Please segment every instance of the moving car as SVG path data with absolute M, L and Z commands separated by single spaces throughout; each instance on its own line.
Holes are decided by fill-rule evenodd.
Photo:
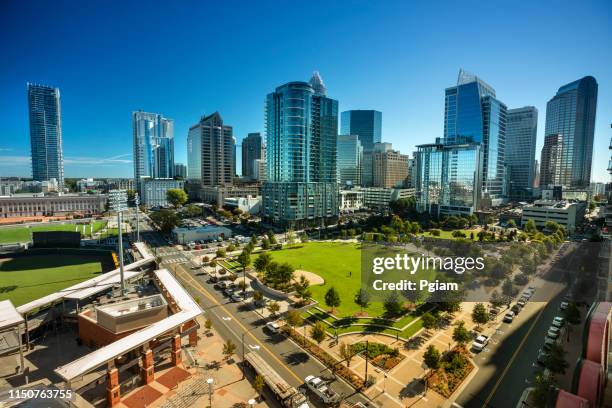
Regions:
M 552 326 L 551 326 L 548 331 L 546 336 L 549 338 L 553 339 L 557 339 L 558 338 L 560 334 L 560 330 L 558 327 Z
M 479 335 L 474 341 L 472 345 L 472 348 L 476 351 L 482 351 L 488 343 L 490 337 L 482 335 Z
M 511 323 L 513 320 L 515 316 L 515 313 L 512 311 L 508 311 L 510 312 L 507 312 L 503 319 L 503 321 L 507 323 Z
M 554 318 L 552 324 L 555 327 L 560 328 L 564 325 L 565 321 L 566 320 L 562 317 L 557 316 L 557 317 Z
M 305 384 L 309 390 L 313 392 L 323 403 L 329 406 L 339 403 L 341 398 L 339 394 L 333 391 L 327 382 L 323 381 L 320 377 L 310 375 L 305 378 Z
M 280 326 L 275 322 L 267 322 L 265 326 L 268 330 L 274 334 L 276 334 L 280 332 Z

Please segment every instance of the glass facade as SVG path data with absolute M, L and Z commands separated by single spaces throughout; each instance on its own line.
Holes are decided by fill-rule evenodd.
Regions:
M 267 180 L 263 187 L 263 216 L 273 222 L 297 227 L 309 224 L 317 224 L 328 218 L 336 217 L 338 213 L 337 196 L 337 176 L 336 163 L 338 119 L 338 102 L 316 91 L 311 84 L 304 82 L 291 82 L 277 88 L 266 99 L 266 142 Z
M 509 182 L 509 195 L 512 200 L 526 200 L 532 197 L 533 193 L 535 167 L 534 163 L 536 145 L 538 112 L 536 108 L 532 106 L 528 106 L 520 108 L 508 110 L 507 119 L 505 161 L 509 170 L 508 178 Z
M 557 181 L 547 179 L 544 174 L 544 170 L 541 171 L 542 177 L 541 186 L 545 187 L 552 183 L 572 187 L 588 187 L 590 183 L 594 133 L 598 88 L 595 78 L 588 76 L 560 87 L 557 93 L 547 104 L 545 131 L 545 136 L 552 135 L 558 135 L 562 138 L 561 152 L 558 161 L 560 168 L 553 171 L 548 168 L 547 173 L 555 173 L 559 175 Z M 544 164 L 544 157 L 541 163 Z
M 63 156 L 62 143 L 60 93 L 58 88 L 27 83 L 32 164 L 32 175 L 34 181 L 45 181 L 56 179 L 61 189 L 64 182 Z
M 201 133 L 199 125 L 192 126 L 189 130 L 187 141 L 187 161 L 188 171 L 187 178 L 188 180 L 201 181 L 202 176 L 201 167 L 202 163 L 201 158 L 202 153 L 201 148 Z
M 434 144 L 417 146 L 415 154 L 416 167 L 414 185 L 415 183 L 417 209 L 421 212 L 428 212 L 435 215 L 448 214 L 472 214 L 477 207 L 480 200 L 481 188 L 482 151 L 479 143 L 471 143 L 460 145 L 452 145 Z
M 365 152 L 373 149 L 375 143 L 381 142 L 382 124 L 382 113 L 375 110 L 351 110 L 342 112 L 341 117 L 341 134 L 352 135 L 357 135 Z
M 264 159 L 264 154 L 263 139 L 260 133 L 249 133 L 242 141 L 242 177 L 254 178 L 256 171 L 255 167 L 257 163 L 255 160 Z
M 337 154 L 338 182 L 343 186 L 357 186 L 361 185 L 361 178 L 363 154 L 363 149 L 357 135 L 339 135 L 337 145 Z
M 140 194 L 142 194 L 141 180 L 145 178 L 160 179 L 171 179 L 174 175 L 174 153 L 173 120 L 164 118 L 161 114 L 138 111 L 132 113 L 134 160 L 134 177 Z

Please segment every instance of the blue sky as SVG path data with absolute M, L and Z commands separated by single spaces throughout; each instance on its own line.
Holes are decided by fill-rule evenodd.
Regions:
M 25 1 L 8 0 L 0 3 L 0 176 L 30 176 L 26 81 L 58 86 L 61 91 L 65 172 L 68 177 L 132 176 L 131 112 L 140 109 L 160 113 L 175 120 L 176 162 L 186 162 L 186 131 L 203 114 L 219 111 L 239 142 L 248 132 L 263 131 L 264 96 L 278 85 L 293 80 L 307 80 L 314 69 L 320 71 L 331 97 L 339 99 L 340 109 L 376 109 L 383 112 L 383 138 L 405 153 L 412 153 L 415 145 L 431 142 L 443 132 L 444 88 L 454 84 L 460 67 L 476 73 L 496 89 L 498 98 L 511 108 L 534 104 L 539 110 L 538 158 L 541 150 L 546 103 L 561 85 L 589 74 L 600 83 L 593 166 L 594 181 L 607 181 L 608 143 L 612 134 L 612 3 L 608 1 L 484 1 L 480 2 L 352 1 L 310 1 L 306 2 L 256 1 L 181 2 Z

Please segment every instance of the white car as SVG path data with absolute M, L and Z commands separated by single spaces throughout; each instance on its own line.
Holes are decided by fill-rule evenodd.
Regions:
M 341 398 L 340 395 L 335 392 L 330 388 L 328 384 L 319 377 L 310 375 L 305 378 L 305 384 L 310 391 L 311 391 L 318 397 L 327 405 L 333 405 L 339 402 Z
M 569 304 L 568 302 L 564 301 L 565 302 L 561 302 L 560 306 L 560 310 L 566 310 L 568 308 Z
M 472 348 L 476 351 L 482 351 L 488 343 L 490 337 L 482 335 L 479 335 L 474 341 L 472 345 Z
M 279 333 L 280 329 L 280 326 L 275 322 L 267 322 L 265 326 L 266 326 L 267 329 L 274 334 L 275 334 Z
M 557 316 L 557 317 L 554 318 L 552 324 L 555 327 L 560 328 L 564 325 L 565 321 L 566 320 L 562 317 Z
M 546 336 L 549 338 L 553 339 L 557 339 L 558 338 L 560 334 L 560 330 L 558 327 L 552 326 L 551 326 L 548 331 Z
M 526 290 L 522 293 L 522 297 L 528 300 L 530 299 L 533 293 L 531 290 Z

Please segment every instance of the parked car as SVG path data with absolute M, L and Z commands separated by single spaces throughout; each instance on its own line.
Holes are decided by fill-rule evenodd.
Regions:
M 568 302 L 564 301 L 562 302 L 561 302 L 560 306 L 560 310 L 566 310 L 568 308 L 569 304 Z
M 472 345 L 472 349 L 476 351 L 482 351 L 488 343 L 490 337 L 482 335 L 479 335 L 474 341 Z
M 546 339 L 545 337 L 545 341 L 542 348 L 546 351 L 550 351 L 552 347 L 552 345 L 556 344 L 556 340 L 547 337 Z
M 552 324 L 555 327 L 560 328 L 564 325 L 565 321 L 566 320 L 562 317 L 557 316 L 557 317 L 554 318 Z
M 511 311 L 514 312 L 515 315 L 518 315 L 522 309 L 520 305 L 518 304 L 516 304 L 512 306 Z
M 558 338 L 560 334 L 560 330 L 558 327 L 552 326 L 551 326 L 548 331 L 546 336 L 549 338 L 553 339 L 557 339 Z
M 541 348 L 538 352 L 537 358 L 536 360 L 538 364 L 543 365 L 544 365 L 549 353 L 548 351 Z
M 506 313 L 503 319 L 504 322 L 507 323 L 512 323 L 513 320 L 515 316 L 515 313 L 512 311 L 510 311 Z
M 497 316 L 499 314 L 500 310 L 499 308 L 495 307 L 494 308 L 490 308 L 489 310 L 489 314 L 492 316 Z
M 268 330 L 274 334 L 280 333 L 279 332 L 280 330 L 280 326 L 275 322 L 267 322 L 265 326 Z
M 530 299 L 533 294 L 534 293 L 530 290 L 526 290 L 522 293 L 522 297 L 528 300 Z
M 234 292 L 234 289 L 230 287 L 229 287 L 224 290 L 224 294 L 229 297 L 231 297 Z
M 230 297 L 233 302 L 239 302 L 243 300 L 243 298 L 241 294 L 237 293 L 232 293 Z
M 517 303 L 517 306 L 518 304 L 521 308 L 523 307 L 527 304 L 527 300 L 525 298 L 521 298 Z

